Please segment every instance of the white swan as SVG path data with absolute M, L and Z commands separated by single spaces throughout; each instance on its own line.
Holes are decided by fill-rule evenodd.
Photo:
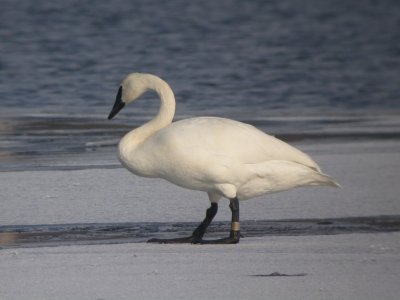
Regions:
M 213 117 L 202 117 L 186 119 L 172 123 L 175 112 L 175 100 L 173 92 L 167 83 L 158 77 L 150 74 L 132 73 L 123 80 L 119 89 L 116 100 L 108 119 L 112 118 L 127 104 L 131 103 L 149 89 L 157 92 L 161 101 L 161 107 L 156 117 L 142 126 L 127 133 L 119 142 L 119 159 L 128 170 L 137 175 L 147 177 L 158 177 L 185 188 L 207 192 L 211 205 L 204 220 L 196 229 L 190 237 L 174 239 L 153 239 L 148 242 L 171 243 L 187 242 L 196 243 L 236 243 L 240 240 L 239 211 L 239 201 L 270 193 L 282 191 L 301 186 L 318 185 L 339 186 L 332 178 L 322 173 L 319 167 L 308 155 L 278 139 L 266 134 L 250 125 L 228 119 Z M 232 211 L 232 219 L 230 237 L 212 241 L 202 240 L 207 227 L 217 212 L 218 202 L 222 197 L 230 198 L 230 207 Z

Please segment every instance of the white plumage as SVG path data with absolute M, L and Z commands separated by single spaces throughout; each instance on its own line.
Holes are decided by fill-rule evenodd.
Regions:
M 161 107 L 156 117 L 142 126 L 126 134 L 119 143 L 119 157 L 122 164 L 133 173 L 140 176 L 163 178 L 172 183 L 185 188 L 207 192 L 211 202 L 216 203 L 223 197 L 242 200 L 260 196 L 264 194 L 282 191 L 301 186 L 314 185 L 339 186 L 334 180 L 321 172 L 319 167 L 308 155 L 280 140 L 261 131 L 250 125 L 228 119 L 213 117 L 203 117 L 186 119 L 172 123 L 175 111 L 175 99 L 172 91 L 166 82 L 154 75 L 134 73 L 127 76 L 123 81 L 115 104 L 109 118 L 113 117 L 124 105 L 133 101 L 149 89 L 154 90 L 158 93 L 161 101 Z

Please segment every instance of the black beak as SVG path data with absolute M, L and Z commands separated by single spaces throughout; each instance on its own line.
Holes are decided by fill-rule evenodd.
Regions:
M 113 118 L 125 105 L 121 98 L 122 96 L 122 86 L 121 86 L 118 91 L 114 105 L 108 117 L 109 120 Z

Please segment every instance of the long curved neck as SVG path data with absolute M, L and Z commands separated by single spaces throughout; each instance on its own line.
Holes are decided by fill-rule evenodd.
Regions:
M 158 77 L 154 76 L 155 75 L 146 74 L 144 79 L 149 90 L 154 90 L 158 94 L 161 103 L 160 108 L 157 114 L 153 119 L 136 129 L 127 134 L 126 138 L 130 140 L 131 145 L 138 145 L 144 141 L 149 137 L 161 129 L 171 124 L 175 113 L 175 98 L 173 92 L 167 83 Z
M 160 99 L 161 105 L 156 117 L 141 127 L 148 127 L 152 129 L 153 133 L 158 130 L 167 126 L 172 123 L 173 118 L 175 114 L 175 98 L 172 90 L 168 84 L 164 81 L 158 77 L 149 74 L 149 89 L 155 90 Z

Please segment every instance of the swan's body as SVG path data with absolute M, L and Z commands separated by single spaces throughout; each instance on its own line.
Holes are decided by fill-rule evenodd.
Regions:
M 159 94 L 161 101 L 161 109 L 155 118 L 149 122 L 125 135 L 119 143 L 119 157 L 122 164 L 133 173 L 140 176 L 164 178 L 170 182 L 185 188 L 207 192 L 211 203 L 217 203 L 221 197 L 242 200 L 306 185 L 323 185 L 338 186 L 330 177 L 322 173 L 319 167 L 309 156 L 284 142 L 270 136 L 250 125 L 228 119 L 212 117 L 203 117 L 187 119 L 172 123 L 175 110 L 175 101 L 173 93 L 169 86 L 158 77 L 148 74 L 139 74 L 135 73 L 127 76 L 121 85 L 113 111 L 109 118 L 113 117 L 119 109 L 117 102 L 123 105 L 134 100 L 149 89 L 153 89 Z
M 325 184 L 330 183 L 330 179 L 318 172 L 319 168 L 307 155 L 283 142 L 258 130 L 252 126 L 231 120 L 221 118 L 204 117 L 183 120 L 174 123 L 156 132 L 147 138 L 145 142 L 132 147 L 130 133 L 119 144 L 120 160 L 125 167 L 135 174 L 141 176 L 163 178 L 175 184 L 189 189 L 205 191 L 213 195 L 212 202 L 221 196 L 229 198 L 237 197 L 241 200 L 252 198 L 263 194 L 280 191 L 303 185 L 314 184 Z

